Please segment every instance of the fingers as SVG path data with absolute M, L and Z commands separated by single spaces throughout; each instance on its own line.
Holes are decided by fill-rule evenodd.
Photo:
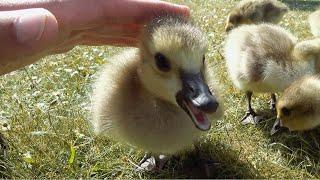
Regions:
M 13 0 L 11 5 L 6 7 L 0 7 L 0 10 L 13 10 L 19 8 L 23 8 L 40 7 L 49 10 L 52 17 L 56 17 L 56 21 L 58 21 L 60 34 L 60 39 L 67 41 L 70 39 L 74 40 L 73 36 L 77 36 L 82 33 L 91 31 L 90 34 L 100 34 L 100 37 L 106 38 L 112 36 L 124 38 L 137 38 L 144 24 L 154 17 L 164 12 L 182 15 L 183 16 L 189 16 L 189 8 L 185 6 L 181 6 L 157 0 L 89 0 L 63 0 L 56 1 L 38 0 Z M 127 25 L 136 26 L 138 28 L 132 28 Z
M 0 33 L 0 74 L 14 70 L 34 62 L 41 57 L 54 52 L 64 52 L 79 44 L 94 45 L 136 46 L 138 37 L 145 23 L 154 17 L 163 13 L 177 14 L 188 17 L 189 15 L 189 8 L 185 6 L 181 6 L 161 1 L 151 0 L 89 0 L 59 0 L 55 1 L 39 0 L 14 0 L 7 6 L 4 5 L 0 6 Z
M 9 5 L 0 6 L 0 11 L 33 8 L 45 8 L 54 14 L 58 21 L 61 29 L 69 28 L 79 30 L 90 28 L 94 26 L 108 23 L 109 24 L 132 24 L 134 23 L 143 24 L 151 18 L 164 12 L 177 14 L 188 17 L 190 12 L 188 7 L 157 0 L 81 0 L 56 0 L 52 1 L 44 0 L 11 0 Z
M 56 18 L 48 11 L 44 9 L 38 8 L 36 9 L 30 9 L 11 11 L 0 11 L 0 47 L 1 61 L 0 74 L 3 74 L 4 71 L 9 71 L 26 65 L 31 63 L 37 59 L 28 57 L 40 55 L 44 51 L 51 48 L 51 47 L 58 38 L 58 26 Z
M 160 15 L 164 13 L 175 14 L 182 16 L 189 17 L 190 11 L 188 7 L 181 5 L 177 5 L 170 3 L 162 1 L 150 0 L 121 0 L 123 1 L 115 0 L 110 0 L 108 1 L 104 1 L 105 13 L 106 20 L 110 22 L 106 23 L 122 24 L 120 23 L 127 24 L 134 24 L 132 23 L 140 24 L 144 24 L 148 22 L 148 21 L 156 16 Z

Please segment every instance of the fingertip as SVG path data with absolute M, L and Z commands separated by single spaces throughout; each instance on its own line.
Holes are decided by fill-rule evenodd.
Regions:
M 14 12 L 16 18 L 13 23 L 13 27 L 15 32 L 17 41 L 19 44 L 26 45 L 34 47 L 35 46 L 44 45 L 51 41 L 53 41 L 57 38 L 59 30 L 57 21 L 55 17 L 52 13 L 45 9 L 41 8 L 34 8 L 36 9 L 31 9 L 19 10 Z
M 190 15 L 190 8 L 188 6 L 184 5 L 172 4 L 173 3 L 163 2 L 161 0 L 162 6 L 162 8 L 160 4 L 159 7 L 161 7 L 161 10 L 165 10 L 165 11 L 173 13 L 182 15 L 183 16 L 188 18 Z
M 188 6 L 184 5 L 179 5 L 180 11 L 182 15 L 188 18 L 190 17 L 190 8 Z
M 144 17 L 147 19 L 149 19 L 160 14 L 165 13 L 175 14 L 181 16 L 185 16 L 183 17 L 189 18 L 190 14 L 190 9 L 188 6 L 184 5 L 180 5 L 168 2 L 162 1 L 138 1 L 141 2 L 139 3 L 144 2 L 144 6 L 141 6 L 141 12 L 143 12 L 142 17 Z

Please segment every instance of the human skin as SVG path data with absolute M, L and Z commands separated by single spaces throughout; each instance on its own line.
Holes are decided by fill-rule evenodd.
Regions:
M 5 0 L 0 3 L 0 74 L 4 74 L 20 68 L 26 65 L 30 64 L 47 55 L 65 52 L 77 45 L 102 45 L 125 46 L 137 46 L 138 38 L 140 32 L 143 27 L 151 18 L 164 12 L 179 14 L 186 17 L 189 17 L 189 8 L 185 6 L 181 6 L 161 1 L 153 0 Z

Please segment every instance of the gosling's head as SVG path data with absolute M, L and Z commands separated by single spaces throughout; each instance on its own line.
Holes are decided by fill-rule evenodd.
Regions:
M 306 40 L 302 41 L 296 44 L 293 50 L 293 56 L 298 59 L 301 60 L 305 60 L 316 59 L 316 60 L 320 59 L 320 38 L 312 38 L 314 39 Z
M 206 40 L 201 31 L 182 18 L 176 17 L 160 17 L 148 25 L 141 38 L 140 49 L 140 54 L 142 61 L 138 71 L 140 80 L 142 81 L 143 86 L 155 96 L 160 99 L 175 105 L 184 110 L 189 116 L 199 130 L 209 130 L 211 125 L 210 121 L 206 114 L 216 113 L 219 104 L 214 93 L 210 91 L 206 82 L 204 75 L 204 67 L 206 48 Z
M 277 122 L 281 126 L 289 128 L 290 131 L 298 131 L 311 129 L 319 125 L 320 125 L 320 107 L 319 109 L 320 101 L 320 78 L 317 76 L 309 76 L 301 79 L 293 83 L 290 87 L 286 89 L 281 97 L 278 101 L 277 106 Z
M 273 23 L 278 23 L 286 12 L 288 11 L 288 7 L 284 4 L 276 0 L 243 0 L 229 13 L 226 24 L 225 29 L 227 32 L 241 25 L 246 24 L 254 24 L 266 22 Z
M 241 25 L 249 24 L 253 24 L 254 23 L 250 18 L 246 17 L 247 16 L 243 14 L 240 9 L 233 9 L 229 14 L 227 18 L 225 29 L 226 32 L 228 32 L 233 29 Z

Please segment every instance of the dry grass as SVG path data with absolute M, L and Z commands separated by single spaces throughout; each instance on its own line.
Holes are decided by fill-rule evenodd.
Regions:
M 204 170 L 198 159 L 197 155 L 192 150 L 171 159 L 162 173 L 136 173 L 130 161 L 138 161 L 144 153 L 132 147 L 115 142 L 109 139 L 93 136 L 86 120 L 91 117 L 89 108 L 91 85 L 95 74 L 99 67 L 113 55 L 119 52 L 121 48 L 95 47 L 77 47 L 69 53 L 48 57 L 38 63 L 0 78 L 0 120 L 10 126 L 2 129 L 9 146 L 3 174 L 12 178 L 149 178 L 185 178 L 190 177 L 197 178 L 204 177 Z M 242 93 L 233 88 L 231 83 L 226 74 L 222 48 L 226 34 L 223 30 L 226 14 L 236 1 L 224 0 L 186 0 L 176 2 L 189 5 L 193 11 L 192 16 L 207 34 L 209 43 L 209 52 L 206 57 L 216 65 L 216 74 L 223 86 L 226 111 L 224 118 L 218 121 L 217 126 L 204 136 L 201 145 L 203 151 L 212 162 L 211 170 L 213 178 L 320 178 L 320 161 L 319 130 L 303 133 L 288 133 L 272 137 L 268 134 L 274 119 L 271 115 L 269 120 L 256 127 L 250 126 L 243 126 L 238 122 L 245 110 L 246 101 Z M 314 1 L 288 1 L 292 11 L 285 16 L 281 24 L 302 39 L 311 37 L 307 23 L 307 16 L 320 2 Z M 254 107 L 259 110 L 268 111 L 267 94 L 254 97 Z

